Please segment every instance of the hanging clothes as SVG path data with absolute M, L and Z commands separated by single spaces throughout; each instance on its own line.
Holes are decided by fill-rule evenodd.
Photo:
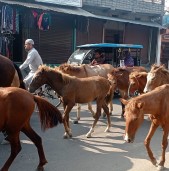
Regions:
M 49 30 L 50 28 L 51 21 L 51 17 L 50 14 L 46 13 L 42 13 L 39 18 L 38 23 L 38 28 L 41 30 Z
M 4 5 L 6 6 L 2 6 L 2 10 L 1 25 L 1 33 L 7 32 L 12 33 L 19 33 L 19 15 L 17 10 L 15 9 L 14 9 L 8 5 Z
M 2 7 L 2 31 L 9 31 L 9 32 L 13 31 L 13 10 L 10 6 L 6 5 Z

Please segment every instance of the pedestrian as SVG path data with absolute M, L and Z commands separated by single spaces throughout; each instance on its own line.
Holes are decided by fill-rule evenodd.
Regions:
M 23 70 L 29 66 L 30 71 L 26 77 L 25 77 L 23 81 L 24 81 L 26 88 L 28 89 L 29 86 L 35 73 L 40 65 L 44 64 L 43 63 L 42 59 L 38 52 L 34 47 L 34 41 L 31 39 L 27 39 L 25 42 L 25 50 L 28 52 L 27 57 L 23 64 L 21 66 L 20 64 L 20 69 Z

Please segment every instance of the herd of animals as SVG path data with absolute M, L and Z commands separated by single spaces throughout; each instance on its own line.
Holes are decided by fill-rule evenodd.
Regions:
M 60 123 L 63 123 L 65 129 L 64 138 L 72 138 L 72 132 L 69 123 L 69 114 L 74 106 L 78 103 L 77 120 L 80 120 L 80 104 L 84 103 L 88 103 L 88 107 L 91 112 L 94 119 L 93 123 L 89 131 L 86 135 L 88 138 L 91 137 L 98 120 L 101 115 L 101 110 L 103 109 L 107 119 L 107 125 L 105 132 L 110 131 L 111 125 L 111 114 L 113 110 L 112 100 L 115 92 L 118 88 L 121 97 L 122 111 L 121 115 L 125 120 L 126 125 L 125 130 L 124 140 L 130 143 L 134 141 L 136 132 L 144 119 L 144 114 L 149 114 L 151 125 L 150 129 L 144 142 L 149 157 L 152 163 L 157 166 L 160 171 L 164 168 L 165 158 L 165 154 L 168 143 L 167 141 L 169 130 L 169 107 L 168 103 L 169 99 L 169 72 L 164 65 L 159 65 L 153 64 L 149 72 L 143 67 L 139 66 L 129 67 L 122 67 L 115 68 L 109 64 L 105 64 L 93 66 L 85 64 L 79 66 L 68 64 L 63 64 L 58 67 L 52 68 L 44 65 L 39 67 L 33 78 L 32 82 L 29 88 L 29 92 L 25 89 L 22 76 L 17 66 L 13 64 L 10 60 L 2 56 L 0 56 L 0 111 L 0 131 L 5 132 L 6 138 L 10 143 L 11 147 L 11 154 L 1 169 L 1 171 L 7 171 L 15 158 L 20 151 L 21 147 L 19 136 L 20 131 L 27 135 L 37 147 L 39 156 L 39 164 L 37 168 L 39 170 L 43 170 L 43 166 L 47 163 L 44 152 L 41 139 L 30 126 L 30 118 L 34 110 L 36 103 L 38 107 L 41 125 L 43 130 L 56 126 Z M 36 90 L 44 84 L 47 84 L 55 91 L 62 101 L 64 110 L 63 115 L 58 109 L 43 98 L 33 94 Z M 159 164 L 156 160 L 150 147 L 150 141 L 158 126 L 161 126 L 163 130 L 162 147 L 162 154 Z M 92 100 L 96 102 L 96 112 L 93 111 L 91 104 Z

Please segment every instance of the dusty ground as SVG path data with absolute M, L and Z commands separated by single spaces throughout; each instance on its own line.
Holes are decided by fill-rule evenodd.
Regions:
M 111 133 L 105 133 L 104 130 L 106 127 L 106 119 L 101 118 L 97 125 L 94 133 L 92 138 L 86 138 L 85 135 L 88 132 L 93 120 L 85 105 L 82 107 L 82 111 L 80 124 L 76 125 L 73 125 L 72 122 L 75 118 L 75 107 L 72 111 L 71 116 L 71 124 L 73 135 L 73 139 L 63 139 L 62 137 L 64 132 L 63 125 L 59 125 L 58 127 L 48 130 L 44 134 L 40 129 L 40 124 L 39 119 L 36 113 L 34 113 L 31 120 L 31 124 L 36 131 L 43 139 L 43 144 L 46 156 L 48 163 L 45 167 L 45 171 L 155 171 L 158 169 L 151 164 L 147 155 L 143 142 L 146 135 L 148 131 L 150 123 L 146 116 L 141 127 L 137 133 L 134 144 L 133 142 L 132 144 L 124 143 L 123 138 L 125 125 L 124 120 L 120 118 L 121 108 L 117 99 L 113 101 L 115 102 L 113 114 L 111 117 L 112 123 Z M 38 157 L 36 148 L 25 135 L 21 134 L 22 150 L 17 157 L 10 169 L 10 171 L 34 171 L 38 163 Z M 161 154 L 161 142 L 162 132 L 160 128 L 156 131 L 151 144 L 154 154 L 158 161 Z M 9 154 L 10 150 L 9 145 L 0 145 L 0 165 L 1 167 Z M 165 170 L 169 170 L 169 151 L 167 147 Z M 2 133 L 0 135 L 0 142 L 3 138 Z

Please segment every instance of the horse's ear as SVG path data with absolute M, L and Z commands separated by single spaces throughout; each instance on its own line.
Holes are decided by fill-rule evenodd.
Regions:
M 122 98 L 120 98 L 121 103 L 125 105 L 127 105 L 128 104 L 128 100 L 126 100 Z
M 144 105 L 144 102 L 138 102 L 137 105 L 138 109 L 142 109 Z

